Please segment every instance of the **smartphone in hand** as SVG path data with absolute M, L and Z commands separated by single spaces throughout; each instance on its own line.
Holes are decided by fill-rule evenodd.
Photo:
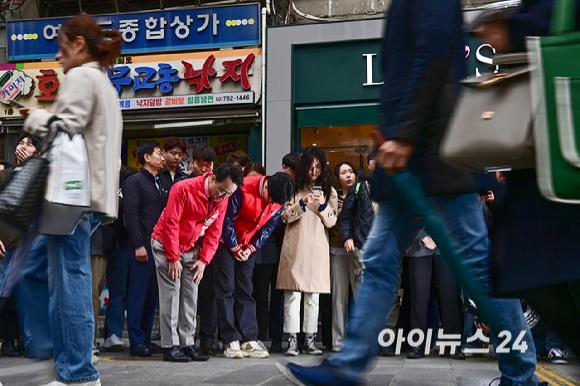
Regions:
M 312 193 L 315 195 L 319 195 L 322 194 L 322 187 L 320 186 L 314 186 L 313 189 Z

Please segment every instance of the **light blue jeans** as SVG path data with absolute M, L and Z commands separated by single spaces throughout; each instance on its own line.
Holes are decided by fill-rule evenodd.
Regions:
M 419 221 L 398 201 L 381 202 L 368 239 L 364 247 L 365 278 L 359 290 L 357 306 L 350 318 L 346 341 L 343 350 L 332 357 L 328 363 L 342 376 L 353 381 L 360 381 L 371 360 L 378 351 L 378 335 L 384 327 L 385 316 L 391 311 L 395 300 L 401 251 L 406 251 L 422 227 Z M 488 293 L 492 290 L 488 263 L 489 245 L 486 226 L 477 194 L 470 194 L 461 196 L 445 197 L 434 197 L 430 199 L 431 204 L 438 212 L 447 228 L 456 248 L 475 278 L 475 283 L 460 283 L 466 288 L 481 287 Z M 513 350 L 508 354 L 498 354 L 498 360 L 502 386 L 536 386 L 538 381 L 535 375 L 536 357 L 532 336 L 524 318 L 519 300 L 491 298 L 493 313 L 491 320 L 492 338 L 496 348 L 499 342 L 497 335 L 500 331 L 509 330 L 512 335 L 511 345 L 522 331 L 526 331 L 523 339 L 529 348 L 523 353 Z
M 101 214 L 87 213 L 83 217 L 73 234 L 68 236 L 38 236 L 31 248 L 26 266 L 21 273 L 20 291 L 23 301 L 21 307 L 24 311 L 26 324 L 30 327 L 24 332 L 29 334 L 31 351 L 39 357 L 47 356 L 47 337 L 51 337 L 54 359 L 57 370 L 57 381 L 65 383 L 74 383 L 87 382 L 100 378 L 100 374 L 91 362 L 94 331 L 94 318 L 92 304 L 92 288 L 90 256 L 90 236 L 100 223 Z M 48 287 L 42 279 L 43 275 L 47 270 L 44 261 L 48 261 Z M 42 343 L 39 348 L 35 342 Z M 48 297 L 48 308 L 45 306 Z

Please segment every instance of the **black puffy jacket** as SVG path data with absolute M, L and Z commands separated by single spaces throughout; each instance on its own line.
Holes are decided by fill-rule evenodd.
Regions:
M 337 227 L 342 244 L 349 239 L 353 239 L 355 246 L 361 249 L 369 234 L 375 214 L 369 191 L 365 182 L 356 182 L 349 190 L 343 204 L 342 210 L 339 215 L 337 221 Z

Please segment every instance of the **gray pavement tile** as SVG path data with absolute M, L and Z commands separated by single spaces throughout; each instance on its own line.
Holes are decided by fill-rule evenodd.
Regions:
M 448 382 L 432 381 L 426 380 L 402 380 L 396 379 L 388 386 L 445 386 L 455 386 L 455 382 L 454 381 Z
M 394 375 L 390 375 L 371 373 L 373 374 L 369 374 L 366 378 L 366 385 L 369 386 L 383 386 L 390 385 L 394 377 Z
M 404 368 L 396 375 L 396 379 L 409 379 L 426 380 L 430 380 L 434 381 L 441 382 L 453 381 L 454 377 L 453 372 L 446 369 L 435 369 L 431 368 L 427 369 L 422 367 L 420 368 Z
M 457 386 L 489 386 L 493 379 L 498 378 L 495 376 L 487 379 L 483 378 L 467 377 L 460 377 L 456 378 L 457 384 Z M 493 383 L 498 386 L 499 382 L 499 380 Z
M 259 384 L 277 376 L 281 374 L 273 364 L 267 365 L 258 365 L 245 368 L 240 370 L 234 371 L 224 375 L 207 379 L 204 383 L 209 384 L 215 384 L 222 385 L 220 384 L 254 385 Z

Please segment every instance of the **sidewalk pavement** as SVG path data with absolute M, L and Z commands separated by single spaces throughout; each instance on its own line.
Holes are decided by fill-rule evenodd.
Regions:
M 276 362 L 288 360 L 305 365 L 317 365 L 323 357 L 303 355 L 289 358 L 281 354 L 272 354 L 271 359 L 238 359 L 212 358 L 206 362 L 175 363 L 163 362 L 161 355 L 155 355 L 149 358 L 131 358 L 127 350 L 123 353 L 112 353 L 102 352 L 97 367 L 101 373 L 102 386 L 170 386 L 185 385 L 226 386 L 232 385 L 241 386 L 251 385 L 264 386 L 293 386 L 290 382 L 280 374 L 275 365 Z M 403 355 L 389 358 L 379 357 L 374 368 L 367 378 L 367 385 L 372 386 L 488 386 L 493 379 L 499 377 L 496 360 L 491 356 L 461 360 L 453 360 L 432 355 L 420 360 L 411 360 Z M 0 382 L 5 386 L 38 386 L 43 385 L 54 379 L 54 365 L 52 360 L 36 361 L 23 358 L 13 358 L 1 357 L 0 362 Z M 580 363 L 574 357 L 568 365 L 552 365 L 547 359 L 540 359 L 536 373 L 540 380 L 547 381 L 553 386 L 580 386 Z M 492 385 L 499 385 L 497 379 Z

